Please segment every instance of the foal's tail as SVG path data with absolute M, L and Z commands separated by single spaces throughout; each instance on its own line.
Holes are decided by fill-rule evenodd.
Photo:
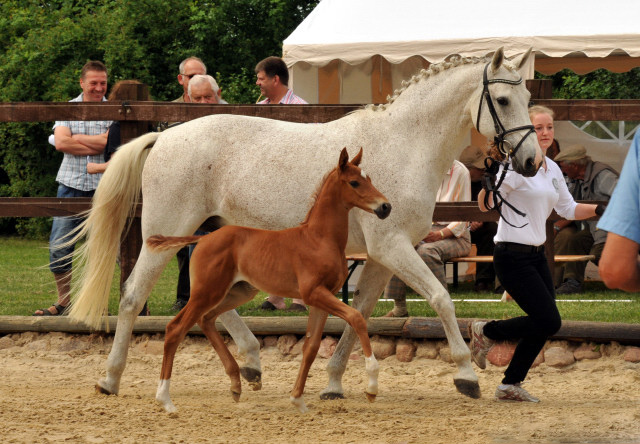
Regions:
M 142 172 L 150 148 L 156 141 L 161 133 L 148 133 L 122 146 L 112 158 L 108 167 L 100 181 L 92 201 L 92 208 L 88 211 L 87 216 L 69 242 L 74 242 L 86 235 L 86 242 L 76 250 L 73 257 L 79 261 L 74 266 L 77 276 L 72 284 L 72 305 L 69 315 L 72 319 L 83 322 L 96 330 L 100 327 L 102 316 L 107 313 L 109 295 L 122 233 L 129 217 L 134 215 L 141 194 Z
M 195 236 L 173 237 L 169 237 L 161 235 L 153 235 L 147 238 L 146 242 L 148 246 L 151 250 L 164 251 L 174 248 L 183 247 L 187 245 L 196 243 L 204 236 Z

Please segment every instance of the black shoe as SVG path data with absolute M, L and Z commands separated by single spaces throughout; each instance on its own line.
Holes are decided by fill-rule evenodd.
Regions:
M 183 309 L 186 305 L 188 301 L 186 300 L 181 299 L 177 299 L 176 301 L 171 308 L 172 311 L 179 311 Z
M 267 310 L 271 311 L 276 310 L 276 308 L 272 303 L 268 301 L 264 301 L 262 305 L 259 307 L 263 310 Z
M 490 287 L 488 283 L 483 281 L 479 281 L 478 283 L 477 281 L 473 288 L 473 291 L 477 293 L 483 293 L 488 292 L 490 291 Z
M 492 292 L 495 294 L 503 294 L 505 290 L 504 289 L 502 285 L 500 285 Z
M 582 292 L 582 285 L 576 280 L 571 278 L 564 281 L 556 290 L 556 294 L 574 294 Z

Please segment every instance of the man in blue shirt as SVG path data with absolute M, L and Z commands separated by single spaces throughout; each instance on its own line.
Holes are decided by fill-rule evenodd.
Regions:
M 635 292 L 640 291 L 640 264 L 638 257 L 640 250 L 640 131 L 637 131 L 628 153 L 617 185 L 609 204 L 597 227 L 609 231 L 599 266 L 599 272 L 606 285 L 611 288 L 618 288 L 626 291 Z

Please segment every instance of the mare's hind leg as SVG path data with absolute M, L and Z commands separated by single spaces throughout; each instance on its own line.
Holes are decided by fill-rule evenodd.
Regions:
M 125 284 L 125 291 L 120 303 L 117 324 L 112 347 L 107 362 L 107 368 L 106 377 L 99 380 L 95 387 L 97 391 L 106 394 L 118 394 L 122 374 L 126 365 L 126 360 L 134 322 L 141 310 L 160 274 L 175 252 L 151 253 L 144 244 L 135 266 Z
M 217 317 L 223 324 L 238 347 L 238 351 L 244 358 L 245 363 L 240 369 L 241 375 L 249 384 L 253 390 L 260 390 L 262 386 L 261 377 L 260 350 L 260 346 L 259 342 L 235 310 L 230 309 Z M 237 299 L 243 301 L 233 306 L 235 307 L 254 298 L 258 291 L 257 289 L 246 282 L 237 282 L 231 289 L 225 299 Z M 225 304 L 224 300 L 221 304 Z
M 365 320 L 369 318 L 380 296 L 391 276 L 391 272 L 375 261 L 370 259 L 365 264 L 358 282 L 354 296 L 354 308 L 361 312 Z M 328 386 L 319 394 L 322 400 L 344 398 L 344 391 L 342 385 L 342 379 L 349 357 L 357 336 L 353 328 L 347 324 L 333 355 L 327 365 L 327 370 L 329 379 Z
M 308 411 L 303 398 L 303 394 L 306 381 L 310 367 L 316 356 L 319 348 L 324 327 L 328 314 L 327 312 L 315 306 L 310 306 L 306 334 L 306 339 L 303 345 L 303 357 L 297 378 L 293 389 L 291 393 L 291 402 L 302 413 Z
M 366 371 L 369 377 L 369 381 L 365 393 L 369 401 L 373 402 L 377 396 L 378 390 L 378 378 L 379 366 L 373 354 L 367 329 L 367 323 L 362 314 L 356 309 L 345 304 L 340 300 L 334 297 L 328 289 L 324 288 L 317 288 L 312 294 L 308 303 L 343 319 L 349 324 L 356 333 L 360 340 L 365 357 Z

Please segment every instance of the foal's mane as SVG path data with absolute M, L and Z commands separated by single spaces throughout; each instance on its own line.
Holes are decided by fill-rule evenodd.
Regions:
M 364 108 L 375 111 L 384 111 L 390 105 L 409 87 L 433 76 L 449 69 L 471 64 L 487 63 L 492 60 L 487 57 L 472 57 L 452 56 L 449 60 L 438 63 L 432 64 L 426 69 L 422 69 L 408 80 L 402 80 L 400 89 L 396 89 L 392 95 L 387 96 L 387 103 L 378 105 L 368 105 Z M 506 59 L 502 66 L 513 72 L 516 68 Z
M 337 170 L 337 167 L 327 172 L 319 182 L 315 189 L 310 197 L 310 207 L 306 215 L 304 220 L 302 221 L 300 225 L 303 225 L 307 223 L 314 208 L 317 202 L 318 197 L 322 190 L 324 185 L 328 178 L 333 172 Z

